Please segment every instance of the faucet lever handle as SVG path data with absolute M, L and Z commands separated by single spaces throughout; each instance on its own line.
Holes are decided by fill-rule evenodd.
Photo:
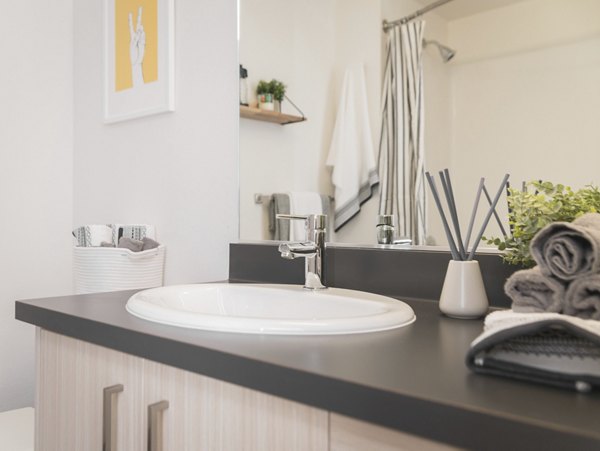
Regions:
M 327 215 L 319 214 L 298 215 L 296 214 L 277 214 L 276 217 L 277 219 L 296 220 L 305 220 L 306 222 L 307 229 L 320 230 L 326 230 L 327 219 Z

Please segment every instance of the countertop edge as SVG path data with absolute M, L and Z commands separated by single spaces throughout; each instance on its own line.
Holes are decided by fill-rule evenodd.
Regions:
M 17 319 L 56 333 L 238 385 L 379 425 L 465 448 L 486 449 L 524 449 L 541 446 L 547 449 L 560 449 L 566 447 L 581 449 L 598 449 L 599 438 L 576 431 L 548 427 L 538 424 L 477 411 L 371 387 L 208 348 L 180 342 L 103 323 L 30 304 L 25 301 L 16 301 L 14 314 Z M 502 444 L 499 448 L 489 441 L 489 437 L 501 433 Z

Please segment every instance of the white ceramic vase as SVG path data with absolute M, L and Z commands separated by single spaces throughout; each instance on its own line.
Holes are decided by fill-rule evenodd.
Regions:
M 439 308 L 445 315 L 456 318 L 467 319 L 472 319 L 480 317 L 487 313 L 489 305 L 478 261 L 460 261 L 450 260 L 439 303 Z
M 274 103 L 272 102 L 261 102 L 260 104 L 259 102 L 259 107 L 261 110 L 270 111 L 274 111 Z

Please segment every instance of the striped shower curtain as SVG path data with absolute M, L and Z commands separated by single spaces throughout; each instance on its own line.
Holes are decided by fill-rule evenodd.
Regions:
M 424 116 L 422 58 L 424 22 L 420 21 L 396 26 L 388 31 L 382 102 L 382 122 L 379 149 L 380 199 L 379 214 L 394 215 L 398 236 L 411 238 L 414 244 L 426 244 L 426 206 L 424 144 Z

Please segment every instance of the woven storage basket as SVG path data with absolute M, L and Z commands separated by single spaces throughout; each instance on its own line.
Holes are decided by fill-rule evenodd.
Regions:
M 148 288 L 162 286 L 163 281 L 165 254 L 165 246 L 161 245 L 157 248 L 140 252 L 135 252 L 121 248 L 95 247 L 74 247 L 74 270 L 75 290 L 77 294 L 113 291 L 141 288 Z

